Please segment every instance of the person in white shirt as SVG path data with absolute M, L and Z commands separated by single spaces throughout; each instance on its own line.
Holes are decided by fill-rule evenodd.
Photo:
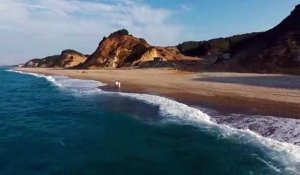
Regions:
M 122 82 L 118 81 L 118 88 L 121 89 L 121 83 Z
M 120 90 L 121 86 L 121 82 L 117 80 L 115 82 L 116 85 Z

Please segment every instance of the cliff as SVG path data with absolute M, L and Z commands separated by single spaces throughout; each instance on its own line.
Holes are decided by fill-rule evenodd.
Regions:
M 169 67 L 186 70 L 195 71 L 209 70 L 218 71 L 260 72 L 270 72 L 274 73 L 278 72 L 285 73 L 300 74 L 300 5 L 297 5 L 290 15 L 274 28 L 264 32 L 251 33 L 223 38 L 219 38 L 206 41 L 192 41 L 184 42 L 176 46 L 164 47 L 152 46 L 144 39 L 130 35 L 128 31 L 124 29 L 112 33 L 107 37 L 103 38 L 94 52 L 90 55 L 84 55 L 72 50 L 65 50 L 59 55 L 52 56 L 41 59 L 32 59 L 23 66 L 28 67 L 56 67 L 73 68 L 92 69 L 130 67 Z
M 249 38 L 243 40 L 237 44 L 232 47 L 230 51 L 232 58 L 227 61 L 220 61 L 216 63 L 218 64 L 211 66 L 216 70 L 234 71 L 261 72 L 280 72 L 287 73 L 300 74 L 300 5 L 297 5 L 288 17 L 283 20 L 280 24 L 269 30 L 265 32 L 259 33 Z
M 78 65 L 79 64 L 83 63 L 86 59 L 85 55 L 74 50 L 71 50 L 70 49 L 62 51 L 60 55 L 56 55 L 50 56 L 40 59 L 36 58 L 29 61 L 24 64 L 23 67 L 37 67 L 50 68 L 54 67 L 71 68 Z
M 218 55 L 224 53 L 230 52 L 233 47 L 243 41 L 259 34 L 260 33 L 248 33 L 250 34 L 235 35 L 230 37 L 213 39 L 206 41 L 190 41 L 184 42 L 178 45 L 177 46 L 178 50 L 183 54 L 189 56 L 203 57 L 213 55 Z
M 194 61 L 199 61 L 199 58 L 196 58 L 184 55 L 179 51 L 177 47 L 166 47 L 152 46 L 144 39 L 140 38 L 130 35 L 127 30 L 123 29 L 112 33 L 108 37 L 104 37 L 97 48 L 94 53 L 90 55 L 86 61 L 78 66 L 78 68 L 87 68 L 91 69 L 96 68 L 109 68 L 132 67 L 174 67 L 178 68 L 182 66 L 185 62 Z
M 83 54 L 74 50 L 69 49 L 67 50 L 62 51 L 58 65 L 61 67 L 67 68 L 71 68 L 76 66 L 86 61 L 87 57 Z
M 35 59 L 32 59 L 25 63 L 24 64 L 22 67 L 38 67 L 38 66 L 41 61 L 41 59 L 37 58 L 33 58 Z
M 128 65 L 128 66 L 133 62 L 139 59 L 147 50 L 151 46 L 143 39 L 137 38 L 129 34 L 128 30 L 123 29 L 115 32 L 106 37 L 103 38 L 98 47 L 93 54 L 88 57 L 88 59 L 82 64 L 78 66 L 81 68 L 95 68 L 108 67 L 117 68 Z

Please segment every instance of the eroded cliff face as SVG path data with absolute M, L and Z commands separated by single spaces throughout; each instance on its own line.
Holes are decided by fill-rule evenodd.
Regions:
M 218 71 L 260 72 L 278 72 L 300 74 L 300 4 L 291 13 L 291 14 L 278 25 L 272 29 L 264 32 L 253 33 L 233 36 L 225 38 L 219 38 L 206 41 L 188 41 L 175 46 L 166 47 L 152 46 L 143 39 L 130 35 L 128 31 L 124 29 L 117 31 L 102 39 L 94 53 L 90 55 L 84 55 L 72 50 L 65 50 L 59 55 L 52 56 L 41 59 L 32 59 L 23 66 L 28 67 L 52 67 L 75 68 L 91 69 L 106 68 L 135 67 L 169 67 L 187 70 L 200 71 L 206 68 Z
M 166 47 L 152 46 L 147 43 L 145 39 L 135 37 L 129 34 L 127 30 L 123 29 L 115 32 L 106 37 L 100 42 L 98 47 L 95 51 L 84 63 L 79 65 L 78 68 L 87 68 L 91 69 L 98 68 L 109 68 L 132 67 L 177 67 L 185 63 L 182 62 L 193 60 L 200 60 L 197 58 L 183 55 L 178 49 L 177 47 Z
M 184 42 L 178 45 L 177 47 L 180 52 L 185 55 L 190 56 L 204 57 L 213 55 L 214 56 L 230 52 L 233 47 L 243 41 L 255 36 L 259 34 L 260 33 L 248 33 L 250 34 L 235 35 L 230 37 L 213 39 L 206 41 L 190 41 Z
M 83 63 L 84 62 L 86 61 L 87 57 L 81 53 L 77 52 L 78 51 L 68 49 L 68 50 L 63 50 L 60 56 L 60 60 L 59 65 L 61 67 L 67 68 L 71 68 Z
M 132 67 L 170 67 L 177 68 L 185 64 L 185 62 L 193 61 L 197 61 L 200 59 L 196 57 L 185 56 L 179 51 L 177 47 L 166 47 L 152 46 L 147 43 L 144 39 L 135 37 L 129 34 L 127 30 L 123 29 L 115 32 L 111 34 L 107 37 L 104 37 L 97 48 L 94 53 L 88 56 L 88 58 L 84 55 L 76 51 L 72 50 L 65 50 L 59 55 L 50 56 L 42 59 L 37 59 L 31 60 L 24 65 L 26 67 L 52 67 L 93 69 L 102 68 L 109 68 Z
M 50 56 L 40 59 L 33 59 L 25 63 L 23 67 L 32 67 L 51 68 L 59 67 L 66 68 L 71 68 L 78 65 L 79 64 L 83 63 L 86 59 L 86 57 L 82 54 L 74 50 L 73 50 L 67 49 L 69 50 L 64 50 L 60 55 L 56 55 Z
M 158 58 L 162 56 L 160 55 L 155 47 L 149 47 L 145 53 L 141 56 L 139 60 L 136 61 L 141 62 L 145 62 L 154 60 L 154 58 Z
M 135 61 L 141 58 L 141 57 L 147 50 L 151 46 L 143 39 L 137 38 L 129 34 L 127 30 L 123 29 L 110 34 L 107 38 L 105 36 L 99 44 L 98 48 L 95 51 L 84 63 L 79 66 L 81 68 L 98 68 L 105 67 L 118 68 L 124 66 L 129 66 Z
M 41 61 L 41 59 L 37 58 L 33 58 L 35 59 L 32 59 L 25 63 L 22 67 L 28 67 L 33 68 L 34 67 L 38 67 L 38 65 Z

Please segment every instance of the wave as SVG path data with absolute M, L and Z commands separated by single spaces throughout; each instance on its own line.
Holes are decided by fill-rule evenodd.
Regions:
M 153 105 L 159 106 L 160 112 L 164 115 L 162 116 L 169 117 L 170 121 L 174 121 L 180 124 L 189 124 L 200 128 L 209 132 L 217 132 L 220 137 L 227 138 L 236 139 L 236 141 L 249 144 L 253 144 L 257 145 L 267 153 L 274 159 L 283 163 L 287 170 L 293 172 L 300 172 L 300 147 L 291 143 L 281 142 L 268 137 L 264 137 L 249 129 L 240 129 L 229 126 L 229 125 L 215 123 L 210 116 L 198 109 L 172 100 L 164 97 L 157 96 L 144 94 L 126 93 L 114 92 L 120 95 L 135 99 L 140 100 Z
M 74 95 L 88 95 L 96 93 L 100 91 L 99 87 L 102 86 L 106 85 L 102 83 L 97 81 L 91 80 L 76 79 L 72 79 L 66 76 L 52 76 L 57 84 L 59 84 L 59 87 L 65 90 L 70 90 L 72 91 Z
M 28 75 L 34 76 L 40 78 L 44 78 L 48 81 L 52 83 L 56 86 L 59 87 L 64 90 L 69 90 L 75 93 L 73 94 L 75 95 L 79 95 L 97 93 L 95 92 L 102 91 L 97 87 L 102 86 L 106 85 L 98 81 L 91 80 L 87 80 L 70 78 L 66 76 L 52 75 L 46 75 L 35 73 L 28 72 L 24 72 L 12 69 L 5 70 L 7 71 Z
M 62 86 L 61 84 L 57 82 L 55 78 L 53 76 L 49 76 L 41 74 L 34 73 L 28 72 L 19 71 L 14 69 L 9 69 L 5 71 L 12 72 L 26 75 L 30 75 L 41 78 L 45 78 L 46 79 L 50 82 L 59 87 Z
M 58 87 L 64 89 L 68 89 L 75 92 L 98 93 L 105 93 L 114 94 L 138 100 L 153 105 L 158 106 L 162 116 L 164 116 L 167 122 L 175 122 L 179 124 L 188 124 L 199 128 L 199 129 L 217 133 L 219 138 L 220 137 L 233 139 L 244 144 L 254 144 L 258 146 L 274 159 L 282 163 L 286 170 L 295 173 L 300 172 L 300 147 L 294 144 L 285 142 L 281 142 L 268 137 L 264 137 L 249 129 L 249 127 L 243 127 L 237 128 L 237 125 L 226 123 L 221 124 L 217 122 L 215 118 L 213 118 L 201 110 L 178 102 L 167 98 L 153 95 L 133 93 L 111 92 L 106 92 L 99 90 L 98 86 L 103 86 L 104 84 L 100 82 L 91 80 L 84 80 L 74 79 L 64 76 L 48 76 L 40 74 L 30 73 L 13 70 L 9 70 L 13 72 L 31 75 L 44 78 Z M 276 165 L 272 165 L 267 162 L 266 164 L 272 168 L 277 169 Z M 280 125 L 281 118 L 276 118 L 279 122 L 276 124 Z
M 300 146 L 300 119 L 282 118 L 270 116 L 254 115 L 236 114 L 224 115 L 216 113 L 212 113 L 208 112 L 213 119 L 218 123 L 227 125 L 235 128 L 244 129 L 248 129 L 256 132 L 263 136 L 271 138 L 278 141 L 291 143 Z

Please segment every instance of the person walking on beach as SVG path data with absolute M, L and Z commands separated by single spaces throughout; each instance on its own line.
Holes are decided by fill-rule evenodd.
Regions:
M 121 86 L 121 82 L 117 80 L 115 82 L 116 85 L 120 90 Z

